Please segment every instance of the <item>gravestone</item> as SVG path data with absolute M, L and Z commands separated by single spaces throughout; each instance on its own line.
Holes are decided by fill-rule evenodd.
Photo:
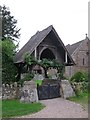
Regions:
M 51 78 L 52 79 L 57 79 L 57 70 L 52 68 L 48 69 L 47 73 Z
M 38 99 L 37 88 L 34 81 L 25 81 L 22 89 L 22 92 L 20 101 L 23 102 L 28 102 L 26 103 L 30 102 L 30 103 L 34 102 L 38 102 Z
M 61 91 L 62 93 L 61 94 L 63 98 L 67 98 L 73 96 L 75 96 L 75 94 L 71 85 L 68 80 L 61 80 Z
M 33 80 L 43 80 L 44 78 L 45 77 L 41 74 L 35 74 Z

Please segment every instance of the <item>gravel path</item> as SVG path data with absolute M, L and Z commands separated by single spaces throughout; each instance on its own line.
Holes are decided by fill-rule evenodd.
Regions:
M 56 98 L 56 99 L 43 100 L 39 101 L 44 104 L 46 107 L 40 111 L 34 114 L 30 115 L 28 115 L 20 117 L 21 118 L 88 118 L 88 112 L 86 112 L 86 111 L 82 109 L 82 106 L 76 103 L 72 102 L 71 101 L 60 98 Z

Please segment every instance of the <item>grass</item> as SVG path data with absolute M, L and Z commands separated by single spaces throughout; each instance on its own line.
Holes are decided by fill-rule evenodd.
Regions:
M 77 96 L 76 96 L 68 98 L 69 100 L 73 101 L 82 105 L 84 109 L 88 110 L 88 93 L 81 93 Z
M 38 85 L 36 84 L 42 85 L 42 80 L 35 80 L 35 84 Z
M 30 114 L 37 112 L 44 108 L 45 106 L 40 103 L 20 103 L 19 100 L 3 100 L 2 103 L 2 116 L 3 118 L 7 118 L 19 116 Z
M 2 100 L 0 100 L 0 120 L 1 120 L 2 116 Z

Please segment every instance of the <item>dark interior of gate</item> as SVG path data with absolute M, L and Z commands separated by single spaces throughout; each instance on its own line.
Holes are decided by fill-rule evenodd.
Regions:
M 43 84 L 40 86 L 39 85 L 37 86 L 38 96 L 39 100 L 42 100 L 55 98 L 60 97 L 60 81 L 56 80 L 50 80 L 47 82 L 44 80 Z
M 52 60 L 55 59 L 55 56 L 50 49 L 46 48 L 48 49 L 45 49 L 42 53 L 40 58 L 41 60 L 45 58 L 48 59 Z

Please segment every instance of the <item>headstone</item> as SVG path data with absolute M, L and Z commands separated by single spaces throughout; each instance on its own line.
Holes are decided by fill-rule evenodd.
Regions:
M 35 74 L 33 80 L 43 80 L 44 78 L 42 74 Z
M 30 103 L 34 102 L 38 102 L 37 88 L 34 81 L 25 81 L 22 89 L 22 92 L 20 101 L 23 102 L 30 102 Z
M 71 85 L 68 80 L 61 80 L 61 89 L 62 93 L 61 93 L 64 98 L 69 98 L 67 97 L 75 96 L 75 94 Z
M 52 68 L 50 70 L 49 68 L 47 74 L 50 75 L 51 79 L 57 79 L 57 70 Z

